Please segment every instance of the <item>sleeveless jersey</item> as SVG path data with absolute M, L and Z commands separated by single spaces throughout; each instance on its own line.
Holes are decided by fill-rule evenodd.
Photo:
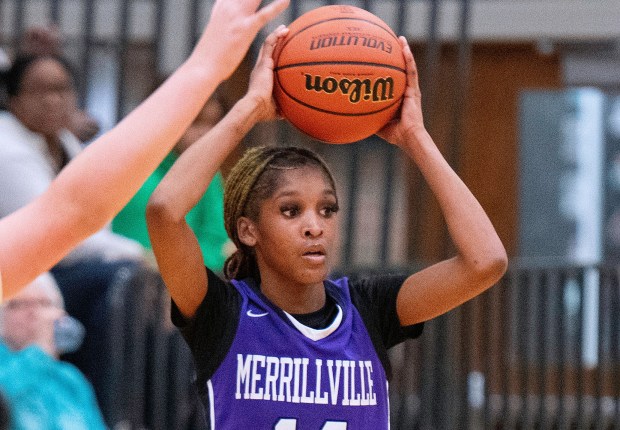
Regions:
M 313 330 L 301 325 L 255 290 L 242 281 L 231 281 L 242 297 L 240 317 L 235 338 L 224 360 L 206 383 L 205 392 L 208 398 L 206 414 L 212 430 L 229 429 L 294 430 L 352 430 L 365 429 L 380 430 L 389 428 L 389 409 L 388 386 L 386 375 L 361 316 L 351 302 L 347 278 L 334 281 L 325 281 L 326 291 L 336 302 L 340 309 L 338 316 L 330 327 L 322 330 Z

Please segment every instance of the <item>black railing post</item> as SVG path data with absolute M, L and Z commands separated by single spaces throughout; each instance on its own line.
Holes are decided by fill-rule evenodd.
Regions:
M 610 300 L 610 313 L 611 317 L 610 326 L 610 345 L 611 381 L 611 393 L 614 405 L 613 408 L 614 428 L 620 428 L 620 355 L 619 351 L 620 347 L 620 275 L 620 268 L 614 268 L 613 273 Z
M 348 202 L 346 211 L 345 232 L 346 232 L 343 253 L 343 263 L 344 267 L 350 267 L 353 265 L 354 243 L 356 228 L 356 222 L 355 213 L 357 208 L 358 198 L 357 188 L 359 172 L 359 154 L 357 150 L 354 149 L 350 151 L 351 158 L 350 156 L 348 175 L 349 186 L 347 194 Z
M 578 289 L 579 303 L 577 318 L 576 352 L 575 362 L 576 382 L 575 394 L 577 398 L 576 417 L 576 424 L 578 428 L 583 424 L 584 417 L 583 412 L 583 395 L 584 391 L 583 370 L 583 333 L 584 311 L 585 296 L 584 295 L 584 282 L 585 284 L 584 268 L 579 268 L 576 277 Z
M 515 308 L 513 305 L 515 286 L 517 278 L 516 274 L 516 270 L 510 270 L 503 278 L 501 282 L 499 305 L 502 310 L 502 317 L 500 321 L 500 353 L 498 374 L 499 378 L 499 387 L 501 398 L 501 406 L 497 413 L 498 423 L 491 423 L 497 428 L 508 428 L 508 422 L 510 422 L 512 412 L 509 408 L 510 395 L 512 391 L 512 382 L 514 374 L 512 370 L 514 365 L 513 352 L 515 350 L 511 330 L 512 327 L 511 322 L 516 319 L 515 312 Z
M 200 20 L 200 4 L 203 2 L 200 0 L 191 0 L 190 5 L 189 28 L 187 36 L 188 36 L 188 55 L 190 54 L 194 47 L 197 42 L 200 32 L 199 26 Z
M 460 428 L 469 429 L 471 423 L 469 399 L 470 392 L 469 381 L 469 375 L 472 370 L 472 351 L 476 350 L 471 346 L 476 340 L 476 327 L 471 324 L 473 320 L 472 316 L 474 315 L 471 308 L 474 307 L 474 303 L 470 302 L 462 305 L 457 311 L 460 318 L 459 323 L 459 338 L 460 354 L 456 356 L 456 361 L 458 369 L 458 380 L 459 384 L 456 388 L 458 403 L 457 402 L 456 418 L 459 424 Z
M 396 188 L 392 182 L 395 176 L 396 152 L 397 148 L 392 145 L 383 145 L 386 153 L 384 159 L 385 163 L 383 167 L 384 175 L 382 214 L 382 221 L 383 225 L 381 229 L 381 238 L 379 254 L 379 264 L 383 266 L 387 266 L 389 262 L 390 244 L 390 234 L 392 225 L 393 203 L 393 195 Z M 373 144 L 380 145 L 378 137 L 370 139 Z
M 291 19 L 293 20 L 300 16 L 301 12 L 300 5 L 301 0 L 292 0 L 289 7 L 292 18 Z
M 499 337 L 495 334 L 498 332 L 497 327 L 501 314 L 496 313 L 496 307 L 494 297 L 498 296 L 498 289 L 502 285 L 496 285 L 482 295 L 481 300 L 481 331 L 482 335 L 481 344 L 481 349 L 478 353 L 482 361 L 482 373 L 484 378 L 482 411 L 483 429 L 489 429 L 493 427 L 490 425 L 492 408 L 491 401 L 492 392 L 491 385 L 495 383 L 496 371 L 497 358 L 493 354 L 495 349 L 494 340 Z
M 597 364 L 593 376 L 594 388 L 593 393 L 595 400 L 595 407 L 593 421 L 597 430 L 603 429 L 603 425 L 605 416 L 602 410 L 603 405 L 602 400 L 603 395 L 602 388 L 605 374 L 606 362 L 606 357 L 604 335 L 606 334 L 608 307 L 609 300 L 608 293 L 610 289 L 609 282 L 609 273 L 601 267 L 597 267 L 599 279 L 598 323 L 598 335 L 596 340 L 597 344 Z
M 518 330 L 517 339 L 518 347 L 516 353 L 516 358 L 519 370 L 518 373 L 519 381 L 520 397 L 522 404 L 516 419 L 521 420 L 519 424 L 522 428 L 528 428 L 528 400 L 529 389 L 528 385 L 530 372 L 529 371 L 529 346 L 530 341 L 528 316 L 529 314 L 529 281 L 531 274 L 521 273 L 517 294 L 518 300 L 518 308 L 517 321 L 521 321 L 525 323 L 521 330 Z
M 15 3 L 14 24 L 15 34 L 13 40 L 14 46 L 15 48 L 23 36 L 25 29 L 25 14 L 26 0 L 16 0 Z
M 558 316 L 558 320 L 559 330 L 561 334 L 559 337 L 558 351 L 560 355 L 559 360 L 560 365 L 559 376 L 560 376 L 558 389 L 560 397 L 559 413 L 560 419 L 560 428 L 570 428 L 571 413 L 567 409 L 566 399 L 568 391 L 565 383 L 565 379 L 567 375 L 567 370 L 571 367 L 569 361 L 571 356 L 567 354 L 567 345 L 569 345 L 571 339 L 569 330 L 570 324 L 567 324 L 567 317 L 566 319 L 567 307 L 565 306 L 566 300 L 566 286 L 570 278 L 566 272 L 561 278 L 562 281 L 559 300 L 560 302 L 560 312 Z
M 549 286 L 549 280 L 547 275 L 547 271 L 542 271 L 540 275 L 537 289 L 539 292 L 539 300 L 535 300 L 538 316 L 537 326 L 537 339 L 535 340 L 537 347 L 536 355 L 539 359 L 537 365 L 539 369 L 538 386 L 539 398 L 538 405 L 539 409 L 538 418 L 540 430 L 544 430 L 547 428 L 546 403 L 547 375 L 548 371 L 547 350 L 548 314 L 548 308 L 546 305 L 549 296 L 548 292 Z
M 96 16 L 95 7 L 95 0 L 85 0 L 84 25 L 82 29 L 83 33 L 83 42 L 81 45 L 81 72 L 78 81 L 78 92 L 79 104 L 83 107 L 86 105 L 91 74 L 91 67 L 93 52 L 95 50 L 94 37 L 94 24 Z
M 165 33 L 165 20 L 166 0 L 154 0 L 155 9 L 155 23 L 153 37 L 153 45 L 156 68 L 156 76 L 158 80 L 163 77 L 161 69 L 161 60 L 164 56 L 163 51 L 163 36 Z
M 50 19 L 51 23 L 58 25 L 60 24 L 61 0 L 51 0 L 50 3 Z
M 439 26 L 440 4 L 441 0 L 428 0 L 429 4 L 429 18 L 425 43 L 425 52 L 423 68 L 421 69 L 420 80 L 421 89 L 424 97 L 424 117 L 427 128 L 433 131 L 434 119 L 436 114 L 435 106 L 437 98 L 435 89 L 439 80 L 439 75 L 441 46 L 441 42 L 439 38 Z
M 125 94 L 126 84 L 125 73 L 127 61 L 127 56 L 129 41 L 129 24 L 131 21 L 131 6 L 132 0 L 121 0 L 120 17 L 121 26 L 120 29 L 119 41 L 117 47 L 117 59 L 119 67 L 117 73 L 117 95 L 116 118 L 117 122 L 121 120 L 125 113 Z

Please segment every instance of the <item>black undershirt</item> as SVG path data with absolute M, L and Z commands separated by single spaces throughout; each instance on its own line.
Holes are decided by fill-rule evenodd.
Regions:
M 311 313 L 301 314 L 289 314 L 302 324 L 308 327 L 318 330 L 326 328 L 333 322 L 338 313 L 338 308 L 334 299 L 327 295 L 325 305 L 320 309 Z

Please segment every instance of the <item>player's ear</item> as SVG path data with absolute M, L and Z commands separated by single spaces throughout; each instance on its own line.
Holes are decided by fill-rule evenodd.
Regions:
M 238 217 L 237 224 L 237 231 L 239 239 L 242 243 L 248 246 L 252 247 L 256 245 L 257 241 L 257 232 L 256 227 L 253 221 L 246 217 Z

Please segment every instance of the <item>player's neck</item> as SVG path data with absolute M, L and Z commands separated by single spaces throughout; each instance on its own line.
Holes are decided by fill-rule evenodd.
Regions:
M 272 277 L 261 275 L 261 292 L 274 304 L 285 311 L 291 314 L 304 314 L 314 312 L 320 310 L 325 304 L 326 297 L 325 288 L 323 282 L 308 284 L 295 283 L 288 279 L 278 279 Z

